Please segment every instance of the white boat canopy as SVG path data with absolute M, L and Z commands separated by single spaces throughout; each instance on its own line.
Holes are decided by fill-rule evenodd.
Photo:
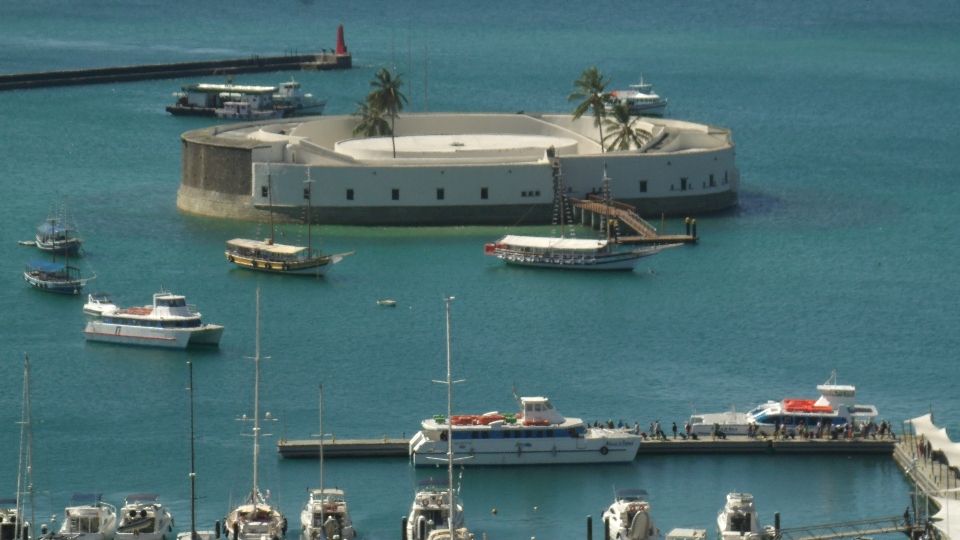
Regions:
M 497 243 L 506 245 L 513 248 L 526 248 L 542 250 L 588 251 L 599 251 L 607 246 L 607 240 L 592 240 L 564 238 L 507 235 L 500 239 Z
M 238 238 L 227 241 L 227 245 L 241 249 L 258 250 L 265 253 L 269 253 L 277 255 L 295 255 L 299 253 L 307 251 L 307 247 L 278 244 L 272 244 L 265 242 L 249 239 Z

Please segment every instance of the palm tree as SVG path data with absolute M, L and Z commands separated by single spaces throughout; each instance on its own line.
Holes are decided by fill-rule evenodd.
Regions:
M 382 68 L 375 74 L 374 79 L 369 85 L 375 88 L 367 95 L 367 102 L 373 107 L 378 109 L 391 118 L 390 133 L 392 141 L 394 159 L 396 155 L 394 130 L 395 124 L 395 119 L 408 101 L 406 97 L 399 89 L 404 85 L 400 74 L 393 76 L 386 68 Z
M 594 125 L 599 128 L 600 134 L 601 149 L 603 152 L 603 131 L 602 120 L 606 114 L 606 105 L 610 100 L 609 94 L 605 93 L 605 87 L 609 82 L 609 78 L 604 80 L 603 73 L 594 66 L 583 71 L 579 79 L 574 81 L 573 85 L 578 90 L 568 96 L 568 104 L 582 99 L 573 112 L 573 119 L 578 119 L 585 114 L 588 110 L 592 111 L 594 118 Z
M 639 117 L 631 117 L 629 113 L 629 109 L 626 103 L 617 103 L 612 110 L 612 118 L 604 118 L 604 125 L 608 128 L 608 132 L 604 139 L 604 143 L 610 142 L 606 147 L 606 151 L 621 150 L 629 150 L 632 146 L 639 149 L 650 136 L 645 132 L 634 127 Z
M 361 134 L 366 137 L 372 137 L 385 135 L 392 132 L 389 125 L 383 117 L 383 111 L 367 102 L 357 101 L 357 111 L 352 115 L 360 118 L 360 122 L 353 132 L 354 135 Z

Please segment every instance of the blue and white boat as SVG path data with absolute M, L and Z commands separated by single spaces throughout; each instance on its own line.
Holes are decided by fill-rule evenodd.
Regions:
M 48 292 L 77 295 L 83 288 L 88 280 L 94 278 L 83 278 L 80 269 L 67 264 L 37 260 L 31 260 L 26 265 L 23 276 L 25 281 L 35 288 Z
M 72 229 L 66 226 L 60 218 L 50 218 L 36 229 L 36 246 L 40 249 L 44 251 L 60 254 L 76 254 L 81 246 L 83 239 L 77 236 L 71 236 Z

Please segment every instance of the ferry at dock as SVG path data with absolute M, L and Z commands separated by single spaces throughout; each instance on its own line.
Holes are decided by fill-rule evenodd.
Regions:
M 769 436 L 773 434 L 778 424 L 785 435 L 795 435 L 799 427 L 805 426 L 813 430 L 819 425 L 824 426 L 828 429 L 844 428 L 850 423 L 858 424 L 874 420 L 879 415 L 876 407 L 872 405 L 856 404 L 855 396 L 856 390 L 854 386 L 836 384 L 836 374 L 825 383 L 816 387 L 821 396 L 817 399 L 784 399 L 780 401 L 769 401 L 746 413 L 733 411 L 707 414 L 693 415 L 690 420 L 691 432 L 699 436 L 714 436 L 715 429 L 724 435 L 734 435 L 747 436 L 752 429 L 757 433 Z
M 184 349 L 189 345 L 201 345 L 218 346 L 224 327 L 219 325 L 206 324 L 201 321 L 201 314 L 187 305 L 184 296 L 162 291 L 153 295 L 153 304 L 149 306 L 121 309 L 107 306 L 100 311 L 100 317 L 88 322 L 85 329 L 86 340 L 111 343 L 179 349 Z
M 563 417 L 545 397 L 523 397 L 519 400 L 521 412 L 516 414 L 493 412 L 477 415 L 453 415 L 449 421 L 441 414 L 422 422 L 422 428 L 410 441 L 409 453 L 416 466 L 435 465 L 435 458 L 447 455 L 447 431 L 452 426 L 454 459 L 467 458 L 462 465 L 526 465 L 627 462 L 634 460 L 641 440 L 641 435 L 626 430 L 588 427 L 581 419 Z

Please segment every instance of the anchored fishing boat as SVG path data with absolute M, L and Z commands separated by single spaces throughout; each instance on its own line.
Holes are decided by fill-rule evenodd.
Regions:
M 322 276 L 334 265 L 356 252 L 350 252 L 332 255 L 323 255 L 320 250 L 313 250 L 312 245 L 310 210 L 312 206 L 312 182 L 307 168 L 307 186 L 304 190 L 305 197 L 308 201 L 307 208 L 307 232 L 308 242 L 306 247 L 280 244 L 276 245 L 272 206 L 272 183 L 268 172 L 268 192 L 270 204 L 270 238 L 266 241 L 238 238 L 227 241 L 225 255 L 228 261 L 243 268 L 273 273 Z
M 650 504 L 646 499 L 648 495 L 646 491 L 635 489 L 624 489 L 615 491 L 615 500 L 611 506 L 602 513 L 602 520 L 609 529 L 610 540 L 663 540 L 663 535 L 654 523 L 650 515 Z
M 85 332 L 86 339 L 90 341 L 180 349 L 184 349 L 189 345 L 201 345 L 218 346 L 224 326 L 202 323 L 201 314 L 186 304 L 185 297 L 162 291 L 153 295 L 153 304 L 149 306 L 118 309 L 102 305 L 99 319 L 90 320 L 86 325 Z
M 55 217 L 49 219 L 37 228 L 35 245 L 41 250 L 60 254 L 76 254 L 81 246 L 83 239 L 76 236 L 70 236 L 71 229 L 67 227 L 63 219 L 59 217 Z
M 167 508 L 160 503 L 157 494 L 133 494 L 126 497 L 124 505 L 120 512 L 121 520 L 117 528 L 116 540 L 166 540 L 167 536 L 173 529 L 173 519 Z
M 453 415 L 449 423 L 444 415 L 437 415 L 422 422 L 422 428 L 410 441 L 410 453 L 416 466 L 432 465 L 430 458 L 444 453 L 448 450 L 447 440 L 452 436 L 455 455 L 459 458 L 471 457 L 464 465 L 525 465 L 628 462 L 635 459 L 641 439 L 640 435 L 624 429 L 612 429 L 587 426 L 580 418 L 564 418 L 545 397 L 518 397 L 514 394 L 521 409 L 517 414 L 493 412 L 476 415 Z
M 234 540 L 278 540 L 286 535 L 287 520 L 279 510 L 271 505 L 259 490 L 259 439 L 261 435 L 259 409 L 260 361 L 260 292 L 258 288 L 256 299 L 256 313 L 255 352 L 254 360 L 255 372 L 254 410 L 252 435 L 253 441 L 253 482 L 252 489 L 243 502 L 223 518 L 223 527 L 227 538 Z M 266 419 L 271 418 L 267 412 Z
M 89 280 L 94 278 L 84 278 L 79 268 L 72 266 L 67 263 L 61 263 L 36 260 L 30 260 L 25 267 L 23 277 L 31 286 L 39 290 L 61 294 L 78 295 Z
M 494 243 L 485 245 L 484 253 L 498 258 L 513 265 L 572 270 L 621 270 L 632 271 L 642 258 L 654 255 L 665 249 L 678 246 L 682 244 L 672 244 L 629 250 L 615 250 L 611 237 L 611 220 L 606 220 L 605 237 L 600 239 L 579 239 L 566 237 L 566 219 L 567 209 L 566 194 L 563 185 L 559 162 L 555 160 L 553 167 L 555 190 L 555 206 L 559 219 L 560 237 L 506 235 Z M 605 167 L 603 179 L 607 201 L 609 199 L 609 179 Z
M 59 532 L 61 536 L 74 540 L 114 540 L 117 528 L 117 521 L 116 508 L 108 503 L 102 502 L 102 493 L 78 493 L 71 496 L 70 505 L 65 510 L 65 518 Z
M 753 430 L 756 434 L 772 435 L 779 425 L 782 434 L 793 435 L 804 426 L 814 430 L 818 425 L 828 431 L 834 429 L 841 429 L 852 423 L 870 422 L 877 417 L 878 412 L 875 406 L 855 403 L 856 388 L 851 385 L 837 385 L 835 370 L 825 384 L 816 386 L 821 396 L 817 399 L 784 399 L 780 401 L 769 401 L 760 405 L 746 413 L 739 413 L 734 410 L 722 413 L 696 414 L 690 418 L 691 431 L 699 436 L 709 436 L 718 431 L 724 435 L 747 435 Z

